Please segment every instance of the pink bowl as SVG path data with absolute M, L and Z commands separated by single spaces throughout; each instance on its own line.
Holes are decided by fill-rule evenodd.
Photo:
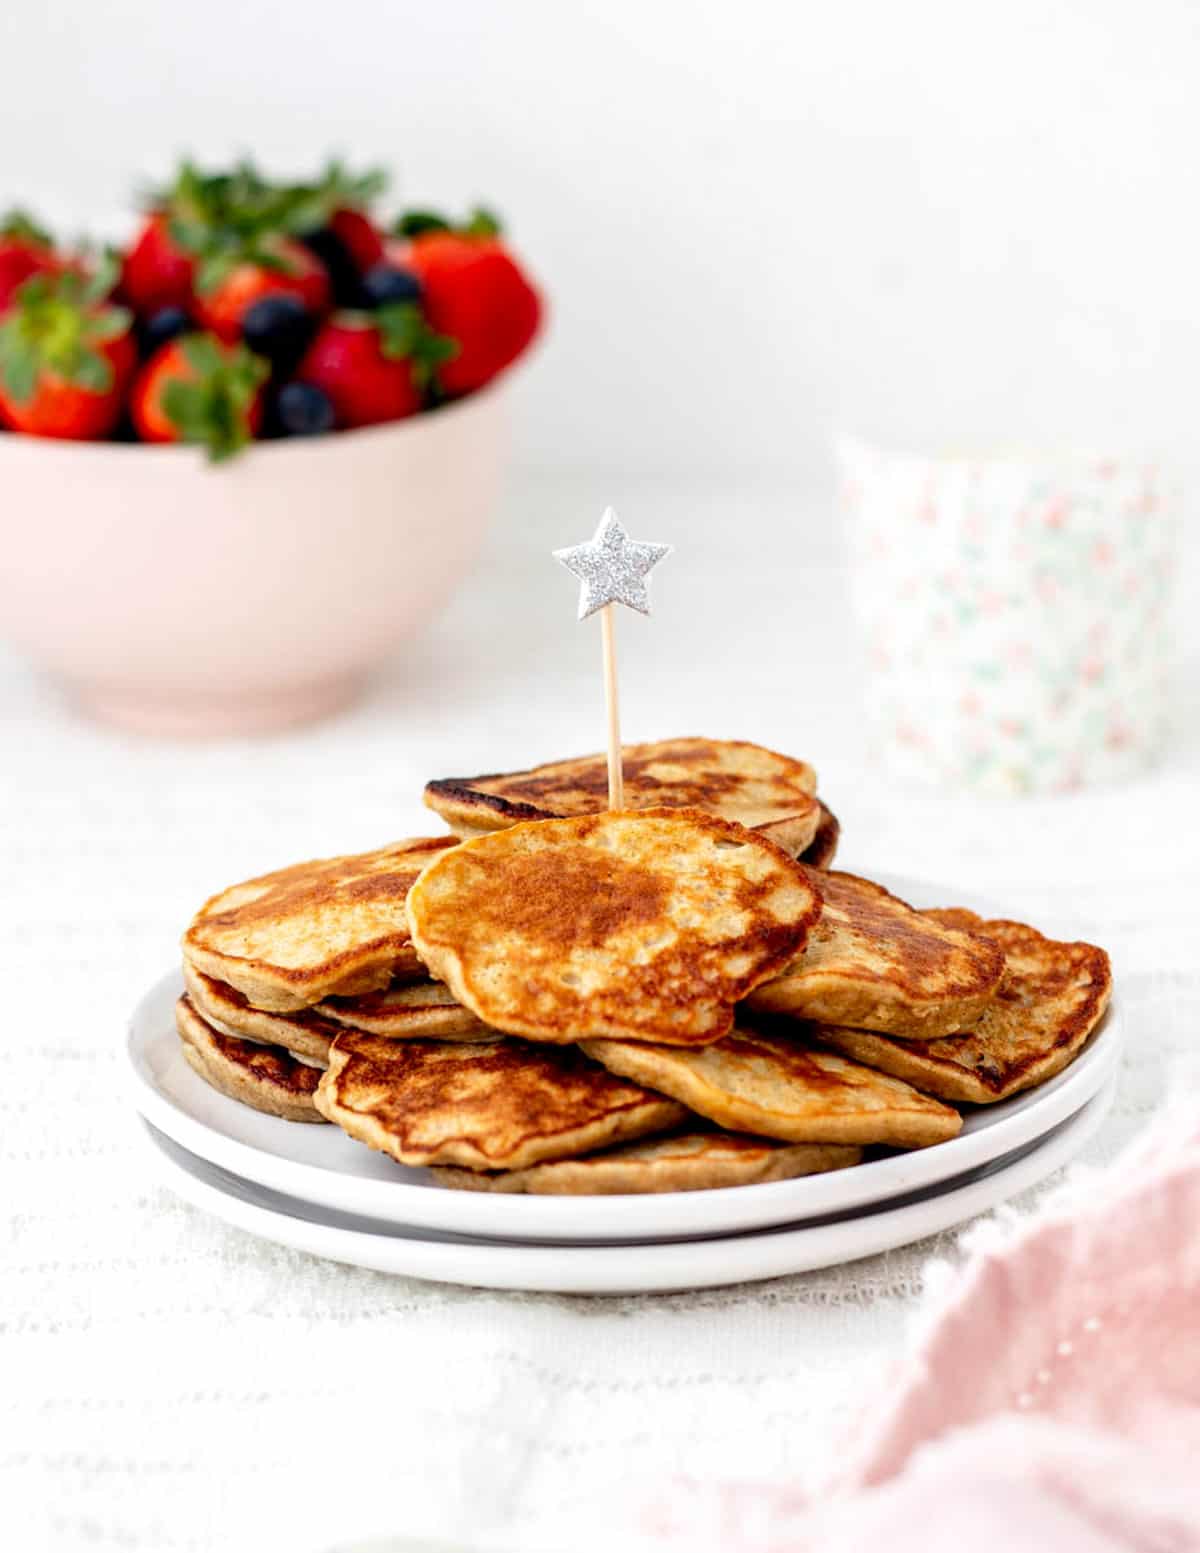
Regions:
M 495 498 L 505 445 L 505 394 L 494 389 L 410 421 L 312 440 L 265 443 L 215 468 L 191 448 L 54 442 L 15 435 L 0 436 L 0 488 L 9 517 L 0 565 L 0 631 L 61 684 L 75 703 L 100 719 L 160 735 L 208 735 L 265 731 L 323 715 L 351 699 L 369 672 L 445 602 L 481 539 Z

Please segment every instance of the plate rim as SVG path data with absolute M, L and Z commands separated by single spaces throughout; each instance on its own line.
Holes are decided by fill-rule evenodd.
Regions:
M 947 1190 L 933 1190 L 897 1208 L 880 1207 L 867 1217 L 850 1214 L 831 1223 L 766 1226 L 756 1233 L 651 1243 L 593 1245 L 497 1243 L 484 1237 L 446 1242 L 320 1223 L 235 1196 L 176 1161 L 155 1140 L 149 1126 L 144 1128 L 145 1144 L 158 1162 L 161 1184 L 190 1205 L 260 1239 L 329 1260 L 393 1276 L 502 1291 L 621 1296 L 726 1287 L 840 1265 L 908 1245 L 959 1225 L 1033 1186 L 1073 1159 L 1092 1138 L 1109 1115 L 1118 1088 L 1115 1072 L 1094 1095 L 1006 1165 Z
M 125 1045 L 126 1077 L 135 1110 L 192 1154 L 266 1187 L 324 1207 L 387 1223 L 429 1228 L 496 1240 L 642 1242 L 707 1235 L 713 1237 L 865 1207 L 956 1177 L 1046 1135 L 1100 1091 L 1117 1064 L 1123 1040 L 1122 1012 L 1118 996 L 1073 1062 L 1054 1078 L 993 1108 L 998 1118 L 987 1126 L 925 1149 L 899 1153 L 846 1170 L 770 1183 L 682 1193 L 585 1197 L 497 1196 L 356 1176 L 318 1163 L 294 1160 L 223 1132 L 187 1112 L 155 1083 L 142 1050 L 155 1036 L 143 1033 L 156 1003 L 183 990 L 179 971 L 173 970 L 157 980 L 138 1000 L 129 1021 Z M 970 892 L 884 874 L 880 881 L 897 894 L 972 897 Z M 997 907 L 977 896 L 991 916 Z M 595 1222 L 581 1229 L 581 1213 Z
M 272 1189 L 329 1208 L 388 1223 L 434 1228 L 499 1240 L 650 1242 L 705 1234 L 712 1237 L 864 1207 L 954 1178 L 1044 1136 L 1099 1092 L 1116 1066 L 1122 1039 L 1121 1011 L 1115 1004 L 1077 1059 L 1058 1078 L 1065 1080 L 1039 1102 L 1000 1118 L 994 1125 L 922 1150 L 903 1152 L 853 1167 L 861 1190 L 850 1198 L 839 1190 L 848 1171 L 701 1192 L 587 1197 L 492 1196 L 355 1176 L 318 1163 L 289 1160 L 256 1144 L 226 1135 L 183 1110 L 153 1083 L 135 1048 L 135 1032 L 129 1033 L 133 1107 L 146 1119 L 195 1155 Z M 625 1216 L 621 1230 L 579 1226 L 583 1203 L 606 1205 L 596 1219 Z M 938 1159 L 936 1172 L 921 1168 L 928 1158 Z M 661 1228 L 664 1219 L 679 1223 L 676 1229 Z M 146 998 L 163 991 L 165 977 Z

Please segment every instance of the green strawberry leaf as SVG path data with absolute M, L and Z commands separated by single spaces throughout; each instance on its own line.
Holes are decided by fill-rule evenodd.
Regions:
M 394 360 L 408 357 L 413 354 L 425 325 L 419 308 L 414 303 L 392 303 L 381 307 L 372 315 L 378 334 L 382 353 L 386 358 Z
M 218 373 L 225 367 L 228 355 L 216 337 L 210 334 L 197 332 L 186 335 L 181 339 L 181 350 L 188 364 L 201 380 L 208 376 Z
M 43 372 L 50 373 L 91 393 L 104 394 L 113 389 L 113 365 L 101 347 L 128 332 L 132 318 L 126 309 L 113 306 L 99 308 L 89 300 L 91 281 L 74 271 L 53 276 L 38 275 L 17 289 L 13 304 L 0 322 L 0 373 L 6 389 L 17 402 L 27 402 L 34 395 Z
M 48 248 L 53 246 L 52 239 L 46 231 L 37 225 L 23 209 L 13 208 L 0 216 L 0 238 L 19 239 Z
M 403 213 L 396 221 L 393 228 L 395 235 L 403 237 L 412 237 L 428 232 L 452 230 L 451 223 L 440 214 L 424 209 L 415 209 Z
M 425 389 L 432 383 L 438 366 L 455 357 L 460 349 L 458 342 L 447 336 L 437 334 L 429 327 L 419 307 L 413 303 L 392 303 L 377 309 L 371 316 L 377 329 L 382 354 L 390 360 L 409 359 L 412 364 L 412 378 L 419 388 Z
M 321 195 L 312 192 L 300 195 L 288 206 L 284 219 L 286 230 L 293 234 L 304 234 L 318 230 L 326 225 L 332 214 L 332 210 Z
M 186 441 L 203 441 L 208 413 L 209 387 L 201 382 L 172 380 L 164 388 L 162 398 L 163 408 L 168 418 Z
M 293 275 L 299 272 L 299 264 L 292 256 L 263 247 L 251 248 L 247 256 L 262 269 L 275 273 Z
M 348 208 L 364 210 L 386 189 L 389 179 L 384 169 L 374 168 L 358 175 L 351 175 L 339 159 L 329 163 L 320 178 L 314 183 L 299 183 L 287 186 L 279 193 L 284 212 L 285 229 L 294 234 L 310 232 L 327 225 L 337 210 Z
M 238 262 L 237 257 L 229 252 L 212 254 L 202 259 L 195 273 L 195 286 L 197 291 L 206 295 L 219 288 L 232 272 Z
M 177 430 L 182 441 L 205 447 L 214 463 L 230 457 L 252 440 L 250 417 L 260 386 L 269 374 L 268 364 L 242 346 L 224 346 L 211 335 L 193 334 L 181 340 L 181 350 L 195 378 L 169 380 L 162 392 L 163 411 Z
M 167 219 L 167 232 L 172 242 L 178 247 L 189 253 L 198 255 L 203 253 L 209 240 L 210 230 L 205 223 L 195 218 L 172 212 Z
M 86 302 L 102 302 L 112 294 L 119 282 L 121 270 L 121 256 L 115 248 L 110 245 L 102 249 L 82 289 L 82 299 Z
M 465 236 L 488 238 L 502 236 L 503 228 L 498 217 L 490 210 L 480 205 L 472 210 L 465 224 L 458 229 Z
M 84 349 L 81 352 L 71 380 L 80 387 L 97 394 L 106 393 L 112 386 L 114 375 L 112 364 L 103 356 L 94 351 Z
M 460 353 L 460 343 L 449 337 L 436 334 L 426 326 L 413 354 L 413 378 L 418 387 L 427 392 L 436 382 L 437 367 L 454 358 Z
M 130 328 L 132 323 L 132 315 L 128 309 L 121 307 L 109 306 L 92 316 L 87 332 L 89 340 L 95 343 L 102 343 L 118 338 Z
M 248 261 L 277 272 L 292 273 L 294 265 L 273 249 L 270 239 L 305 232 L 325 225 L 337 209 L 349 206 L 362 209 L 386 184 L 386 175 L 378 168 L 353 177 L 340 162 L 332 162 L 315 182 L 275 183 L 263 177 L 251 162 L 244 159 L 228 171 L 207 174 L 190 162 L 183 162 L 172 186 L 151 195 L 151 207 L 166 214 L 171 241 L 198 260 L 197 286 L 203 292 L 216 288 L 237 262 Z
M 417 209 L 403 213 L 393 226 L 394 234 L 403 237 L 413 237 L 432 232 L 452 232 L 458 235 L 479 238 L 490 238 L 500 236 L 503 230 L 500 220 L 493 211 L 479 205 L 470 212 L 465 222 L 456 225 L 439 214 L 427 210 Z
M 0 377 L 5 391 L 12 401 L 21 404 L 28 403 L 33 397 L 36 390 L 39 368 L 36 356 L 29 350 L 9 341 L 4 328 L 0 326 Z
M 370 204 L 387 189 L 390 179 L 386 170 L 377 166 L 357 175 L 349 173 L 340 159 L 335 158 L 329 162 L 318 186 L 341 207 L 349 206 L 361 209 Z
M 198 422 L 203 414 L 207 391 L 205 385 L 199 381 L 176 379 L 169 380 L 163 389 L 162 402 L 170 420 L 179 429 Z
M 39 273 L 22 283 L 14 293 L 14 299 L 20 303 L 23 308 L 36 307 L 49 299 L 52 292 L 51 282 L 47 276 Z

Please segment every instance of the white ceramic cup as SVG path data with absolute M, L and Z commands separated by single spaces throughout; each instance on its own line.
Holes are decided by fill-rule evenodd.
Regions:
M 492 510 L 507 441 L 504 391 L 493 387 L 447 408 L 392 424 L 318 438 L 262 443 L 215 467 L 193 448 L 51 441 L 15 435 L 0 436 L 0 507 L 4 540 L 0 555 L 0 635 L 15 643 L 83 709 L 102 719 L 158 735 L 210 735 L 264 731 L 329 713 L 353 697 L 370 671 L 443 604 L 477 548 Z
M 1075 455 L 945 459 L 893 453 L 848 438 L 838 444 L 842 504 L 850 533 L 854 602 L 865 654 L 867 711 L 876 747 L 891 770 L 903 779 L 996 793 L 1059 791 L 1125 778 L 1147 767 L 1162 749 L 1167 721 L 1166 666 L 1167 608 L 1174 530 L 1157 468 L 1152 463 Z

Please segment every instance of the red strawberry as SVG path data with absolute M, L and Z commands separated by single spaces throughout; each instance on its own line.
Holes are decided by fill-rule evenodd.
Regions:
M 430 333 L 416 308 L 409 304 L 395 304 L 368 314 L 348 312 L 336 314 L 322 326 L 297 371 L 296 378 L 321 388 L 332 402 L 338 427 L 360 427 L 403 418 L 421 410 L 431 371 L 451 354 L 454 346 Z
M 438 370 L 438 380 L 445 393 L 461 395 L 483 386 L 517 358 L 535 337 L 542 317 L 541 299 L 501 241 L 494 221 L 482 212 L 463 230 L 438 229 L 426 215 L 400 229 L 412 233 L 407 244 L 394 254 L 396 261 L 415 272 L 422 285 L 424 312 L 432 328 L 458 343 L 459 353 Z
M 55 273 L 62 267 L 49 237 L 21 212 L 13 210 L 0 220 L 0 311 L 7 308 L 17 288 L 34 275 L 40 273 Z
M 239 339 L 245 312 L 255 303 L 271 293 L 295 295 L 313 312 L 323 312 L 329 304 L 328 278 L 322 263 L 299 242 L 279 234 L 261 238 L 245 256 L 231 255 L 203 267 L 199 273 L 192 311 L 198 322 L 229 344 Z
M 171 185 L 155 193 L 151 209 L 124 261 L 122 289 L 127 300 L 144 316 L 167 306 L 186 307 L 190 304 L 195 279 L 202 264 L 234 249 L 244 250 L 248 243 L 271 224 L 271 190 L 252 166 L 240 164 L 227 172 L 206 174 L 185 160 Z
M 329 222 L 329 227 L 345 249 L 359 274 L 363 274 L 374 265 L 382 261 L 386 252 L 382 236 L 365 213 L 359 209 L 344 207 L 334 211 Z
M 121 294 L 140 314 L 147 315 L 166 306 L 186 307 L 190 301 L 196 262 L 195 256 L 179 244 L 170 232 L 170 216 L 165 210 L 148 216 L 133 244 L 124 257 L 121 279 Z
M 387 176 L 378 168 L 354 176 L 336 159 L 316 181 L 290 185 L 280 192 L 286 213 L 286 230 L 299 236 L 330 269 L 335 294 L 355 295 L 354 280 L 384 258 L 384 245 L 382 236 L 367 214 L 372 200 L 386 188 Z
M 111 432 L 120 416 L 125 390 L 137 362 L 130 312 L 99 301 L 96 284 L 75 271 L 58 275 L 37 275 L 23 283 L 0 324 L 0 418 L 13 429 L 36 436 L 80 440 L 100 439 Z
M 168 342 L 149 360 L 134 383 L 130 407 L 135 430 L 143 441 L 160 443 L 183 442 L 204 445 L 214 462 L 232 455 L 252 439 L 262 423 L 262 388 L 270 372 L 267 365 L 243 346 L 225 344 L 209 334 L 195 333 Z

